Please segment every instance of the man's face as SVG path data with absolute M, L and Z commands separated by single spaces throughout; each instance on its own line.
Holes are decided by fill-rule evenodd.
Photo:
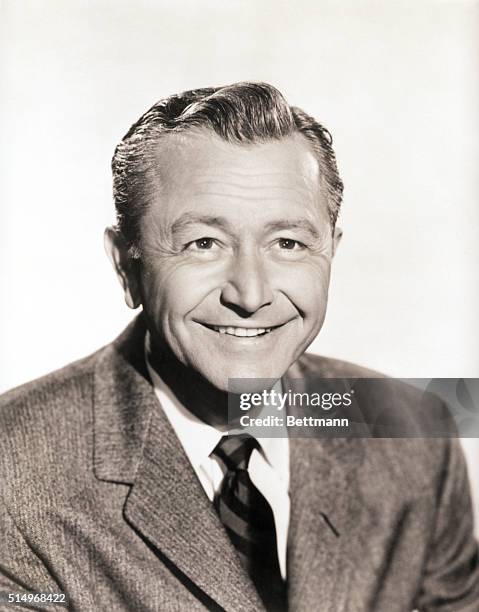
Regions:
M 229 378 L 278 378 L 301 355 L 319 332 L 325 318 L 332 252 L 331 227 L 326 203 L 320 193 L 318 164 L 305 139 L 300 135 L 278 141 L 247 146 L 232 145 L 205 131 L 169 137 L 158 155 L 158 173 L 149 186 L 150 205 L 142 220 L 140 246 L 142 254 L 140 281 L 142 300 L 155 346 L 160 347 L 166 342 L 180 363 L 194 369 L 217 388 L 227 391 Z

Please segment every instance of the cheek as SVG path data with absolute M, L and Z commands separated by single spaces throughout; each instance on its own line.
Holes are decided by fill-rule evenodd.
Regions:
M 329 265 L 299 265 L 283 274 L 281 285 L 282 291 L 310 323 L 317 319 L 322 319 L 326 310 L 329 282 Z
M 177 319 L 186 315 L 196 307 L 212 292 L 220 285 L 221 271 L 211 266 L 194 266 L 182 264 L 164 262 L 164 264 L 150 269 L 144 277 L 144 284 L 145 306 L 156 319 Z

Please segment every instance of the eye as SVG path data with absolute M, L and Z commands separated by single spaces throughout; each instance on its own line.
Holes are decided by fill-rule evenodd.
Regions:
M 195 245 L 200 249 L 204 250 L 209 249 L 211 249 L 214 243 L 214 239 L 207 237 L 195 241 Z
M 287 238 L 281 238 L 278 240 L 278 244 L 281 249 L 288 250 L 298 250 L 305 247 L 305 245 L 296 240 Z
M 192 248 L 195 250 L 210 250 L 216 243 L 215 239 L 208 237 L 203 237 L 188 244 L 185 248 Z

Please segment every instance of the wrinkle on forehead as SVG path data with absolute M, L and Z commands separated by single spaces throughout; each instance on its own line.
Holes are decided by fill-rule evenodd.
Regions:
M 195 185 L 202 186 L 218 184 L 226 182 L 233 187 L 238 186 L 245 189 L 284 187 L 291 190 L 290 182 L 294 180 L 298 186 L 303 185 L 305 189 L 319 187 L 319 164 L 308 142 L 300 133 L 278 140 L 252 144 L 246 143 L 238 144 L 227 142 L 210 130 L 205 128 L 189 130 L 185 133 L 165 135 L 159 143 L 156 156 L 157 162 L 154 172 L 157 176 L 152 186 L 155 191 L 160 185 L 170 193 L 184 184 L 186 174 L 191 182 L 194 175 Z M 261 157 L 263 167 L 262 171 L 258 173 L 258 157 Z M 194 173 L 189 173 L 187 169 L 193 169 Z
M 300 201 L 311 197 L 311 192 L 315 189 L 315 185 L 298 173 L 279 172 L 273 173 L 254 173 L 226 171 L 220 166 L 207 170 L 200 176 L 196 176 L 191 185 L 191 195 L 196 196 L 217 196 L 234 197 L 240 199 L 258 199 L 262 201 L 272 201 L 281 199 L 296 200 Z

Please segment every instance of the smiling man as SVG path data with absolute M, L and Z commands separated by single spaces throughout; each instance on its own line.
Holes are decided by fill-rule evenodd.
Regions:
M 112 162 L 117 225 L 105 231 L 105 246 L 131 308 L 143 307 L 140 315 L 115 342 L 87 358 L 3 396 L 1 404 L 2 546 L 0 560 L 0 592 L 62 593 L 74 610 L 305 610 L 354 612 L 424 610 L 478 610 L 479 572 L 465 465 L 457 439 L 289 438 L 286 431 L 270 438 L 228 434 L 236 424 L 227 420 L 230 379 L 247 379 L 249 392 L 277 391 L 299 378 L 304 390 L 312 379 L 361 378 L 374 375 L 358 366 L 304 354 L 324 323 L 332 259 L 340 237 L 336 222 L 343 192 L 328 131 L 300 109 L 289 106 L 278 91 L 267 84 L 241 83 L 226 87 L 190 91 L 159 101 L 134 124 L 117 148 Z M 397 414 L 409 415 L 417 402 L 412 388 L 391 381 L 390 394 Z M 433 407 L 445 415 L 440 399 L 432 398 Z

